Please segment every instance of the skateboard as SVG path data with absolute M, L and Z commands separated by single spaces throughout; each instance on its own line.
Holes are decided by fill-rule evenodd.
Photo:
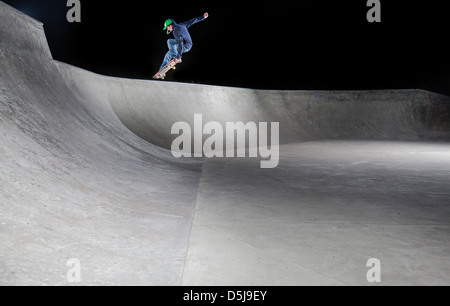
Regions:
M 155 79 L 160 79 L 164 80 L 166 76 L 167 72 L 168 72 L 172 69 L 174 70 L 176 69 L 176 65 L 175 60 L 173 60 L 170 62 L 165 66 L 157 73 L 152 77 Z

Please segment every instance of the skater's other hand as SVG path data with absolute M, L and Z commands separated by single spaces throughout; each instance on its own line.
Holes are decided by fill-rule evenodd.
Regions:
M 206 12 L 204 15 L 205 19 L 209 17 L 209 14 Z

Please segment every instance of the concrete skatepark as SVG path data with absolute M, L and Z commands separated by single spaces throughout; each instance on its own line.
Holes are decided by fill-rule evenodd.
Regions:
M 290 91 L 258 90 L 106 77 L 53 60 L 41 23 L 0 2 L 0 285 L 69 285 L 67 261 L 75 257 L 81 264 L 81 285 L 367 285 L 368 259 L 377 258 L 381 264 L 381 285 L 450 285 L 450 97 L 421 90 L 334 91 Z M 195 114 L 202 114 L 205 121 L 230 122 L 280 122 L 280 165 L 274 169 L 261 169 L 257 158 L 175 159 L 170 152 L 171 126 L 178 121 L 192 122 Z

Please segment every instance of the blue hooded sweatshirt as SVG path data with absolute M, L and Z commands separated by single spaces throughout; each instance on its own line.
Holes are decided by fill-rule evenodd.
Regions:
M 188 52 L 192 47 L 193 46 L 192 39 L 188 31 L 189 27 L 190 27 L 195 24 L 206 19 L 204 16 L 200 16 L 202 17 L 197 17 L 185 22 L 178 24 L 172 19 L 170 19 L 173 23 L 173 32 L 174 36 L 177 41 L 178 45 L 182 47 L 183 48 L 178 48 L 178 52 L 177 59 L 181 59 L 183 52 Z

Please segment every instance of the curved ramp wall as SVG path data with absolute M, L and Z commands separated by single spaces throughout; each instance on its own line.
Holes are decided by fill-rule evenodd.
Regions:
M 224 127 L 226 122 L 280 122 L 280 144 L 322 140 L 403 140 L 408 141 L 431 140 L 450 140 L 450 97 L 420 90 L 339 91 L 281 91 L 242 89 L 200 85 L 138 81 L 114 79 L 109 82 L 110 101 L 117 115 L 129 129 L 144 139 L 161 147 L 169 148 L 174 138 L 170 133 L 173 124 L 180 121 L 187 122 L 193 127 L 194 114 L 202 114 L 204 122 L 220 122 Z
M 136 136 L 123 125 L 114 113 L 108 99 L 108 79 L 52 60 L 41 24 L 0 2 L 0 285 L 37 285 L 42 284 L 67 285 L 68 260 L 74 258 L 81 259 L 82 284 L 151 285 L 175 285 L 180 284 L 202 163 L 197 161 L 173 159 L 169 151 L 157 147 Z

